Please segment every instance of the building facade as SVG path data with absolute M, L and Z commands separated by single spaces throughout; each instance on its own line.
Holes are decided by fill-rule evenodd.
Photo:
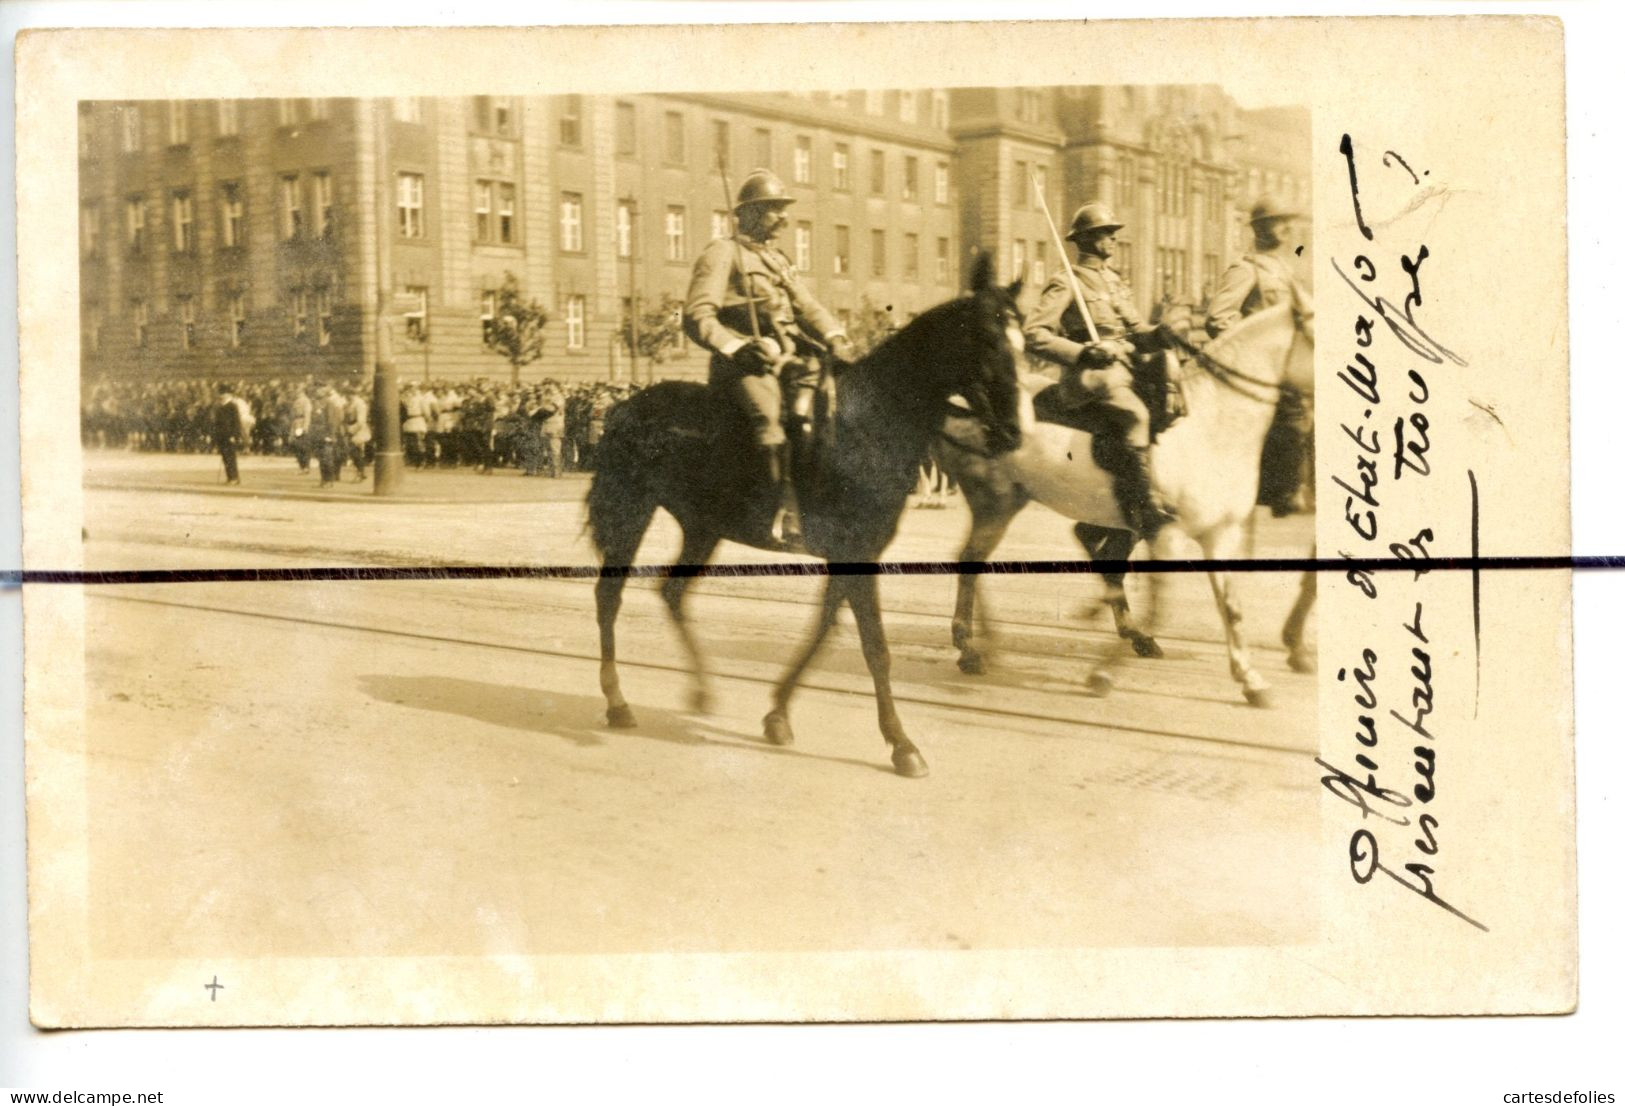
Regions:
M 366 375 L 385 356 L 403 377 L 506 377 L 510 366 L 484 344 L 507 276 L 550 313 L 544 358 L 522 370 L 526 378 L 639 380 L 705 374 L 706 357 L 678 337 L 653 361 L 632 356 L 625 323 L 683 300 L 693 260 L 707 241 L 729 231 L 729 193 L 755 167 L 775 170 L 797 200 L 780 243 L 822 301 L 843 318 L 879 315 L 898 323 L 957 292 L 964 267 L 977 251 L 993 250 L 1006 274 L 1026 269 L 1034 285 L 1057 263 L 1036 197 L 1041 191 L 1059 221 L 1086 198 L 1108 198 L 1127 222 L 1123 267 L 1146 304 L 1166 290 L 1194 300 L 1242 244 L 1237 228 L 1257 188 L 1306 194 L 1307 114 L 1286 109 L 1242 113 L 1217 88 L 872 90 L 801 94 L 397 98 L 82 103 L 79 112 L 82 364 L 86 376 Z
M 1087 200 L 1105 200 L 1124 224 L 1113 265 L 1126 277 L 1142 312 L 1164 299 L 1201 306 L 1227 266 L 1252 245 L 1246 222 L 1250 206 L 1266 192 L 1309 213 L 1309 112 L 1302 107 L 1243 111 L 1218 86 L 1075 86 L 1059 88 L 956 89 L 951 96 L 951 133 L 956 142 L 962 233 L 967 246 L 992 251 L 1006 277 L 1025 271 L 1034 290 L 1056 269 L 1055 245 L 1038 200 L 1041 195 L 1063 234 L 1072 212 Z

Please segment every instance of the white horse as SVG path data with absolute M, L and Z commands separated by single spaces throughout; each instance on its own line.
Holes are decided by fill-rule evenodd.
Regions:
M 1254 314 L 1200 351 L 1189 350 L 1181 381 L 1188 413 L 1160 435 L 1151 453 L 1152 482 L 1160 502 L 1175 515 L 1174 526 L 1196 541 L 1209 561 L 1239 558 L 1257 496 L 1262 450 L 1283 386 L 1313 396 L 1313 315 L 1302 302 L 1283 302 Z M 985 563 L 1018 511 L 1033 499 L 1078 522 L 1074 530 L 1092 559 L 1126 560 L 1138 539 L 1124 519 L 1108 474 L 1093 461 L 1090 433 L 1034 418 L 1031 391 L 1023 386 L 1021 446 L 1013 452 L 993 459 L 976 447 L 973 435 L 950 429 L 938 451 L 943 465 L 962 486 L 974 520 L 960 562 Z M 1093 694 L 1106 695 L 1114 685 L 1113 671 L 1129 645 L 1142 657 L 1162 654 L 1149 628 L 1154 626 L 1159 575 L 1151 575 L 1151 609 L 1144 630 L 1129 612 L 1120 572 L 1103 575 L 1120 638 L 1090 674 L 1087 685 Z M 1229 571 L 1210 571 L 1209 577 L 1224 630 L 1231 672 L 1251 705 L 1268 706 L 1269 685 L 1253 666 L 1240 629 L 1241 617 Z M 973 641 L 976 574 L 960 574 L 952 635 L 964 672 L 981 673 L 984 662 Z M 1291 626 L 1299 646 L 1307 603 L 1302 595 Z M 1161 553 L 1160 537 L 1151 553 Z

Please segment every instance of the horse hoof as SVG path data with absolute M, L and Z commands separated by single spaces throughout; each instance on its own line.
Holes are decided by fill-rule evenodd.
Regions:
M 1298 673 L 1311 674 L 1316 671 L 1316 660 L 1313 654 L 1306 651 L 1300 651 L 1295 649 L 1288 654 L 1288 665 L 1291 670 Z
M 1136 632 L 1130 636 L 1133 649 L 1137 656 L 1144 658 L 1159 659 L 1164 658 L 1164 651 L 1155 638 L 1145 634 Z
M 1243 689 L 1244 696 L 1248 704 L 1256 708 L 1266 709 L 1272 707 L 1273 703 L 1270 689 L 1266 687 L 1256 688 L 1249 687 Z
M 711 713 L 712 703 L 712 696 L 707 688 L 696 688 L 689 693 L 688 704 L 690 713 L 705 715 Z
M 632 728 L 637 725 L 635 717 L 630 707 L 625 705 L 610 707 L 607 712 L 607 724 L 613 728 Z
M 929 773 L 929 769 L 923 757 L 917 749 L 897 749 L 893 751 L 892 760 L 895 771 L 901 776 L 914 779 L 926 777 Z
M 1103 698 L 1109 695 L 1115 686 L 1115 680 L 1110 673 L 1103 671 L 1095 671 L 1087 678 L 1085 686 L 1088 694 L 1094 697 Z
M 984 658 L 978 653 L 967 652 L 962 653 L 958 661 L 958 666 L 962 673 L 977 676 L 984 675 L 986 670 Z
M 773 711 L 763 718 L 764 735 L 767 741 L 776 746 L 788 746 L 794 743 L 794 735 L 786 715 L 781 712 Z

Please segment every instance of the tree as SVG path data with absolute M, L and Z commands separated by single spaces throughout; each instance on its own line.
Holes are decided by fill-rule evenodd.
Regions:
M 495 315 L 485 333 L 485 346 L 505 357 L 511 365 L 513 382 L 518 383 L 521 368 L 542 356 L 545 340 L 544 329 L 549 319 L 549 313 L 539 301 L 525 298 L 513 273 L 507 272 L 496 296 Z
M 637 313 L 634 344 L 634 321 L 631 308 L 624 305 L 619 338 L 625 346 L 652 364 L 660 364 L 680 347 L 682 332 L 681 325 L 683 302 L 664 292 L 657 304 L 639 304 L 643 309 Z
M 861 357 L 866 355 L 898 328 L 890 305 L 878 306 L 865 296 L 847 326 L 847 333 L 855 348 L 855 356 Z

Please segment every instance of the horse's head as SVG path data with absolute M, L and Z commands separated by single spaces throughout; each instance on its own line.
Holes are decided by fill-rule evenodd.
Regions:
M 1022 283 L 1020 279 L 1005 287 L 995 283 L 991 256 L 982 253 L 974 264 L 969 294 L 948 307 L 956 309 L 958 324 L 946 339 L 955 344 L 939 362 L 954 376 L 947 384 L 951 393 L 961 396 L 985 430 L 987 449 L 997 456 L 1019 447 L 1021 439 L 1017 359 L 1024 349 L 1020 314 L 1016 305 Z

